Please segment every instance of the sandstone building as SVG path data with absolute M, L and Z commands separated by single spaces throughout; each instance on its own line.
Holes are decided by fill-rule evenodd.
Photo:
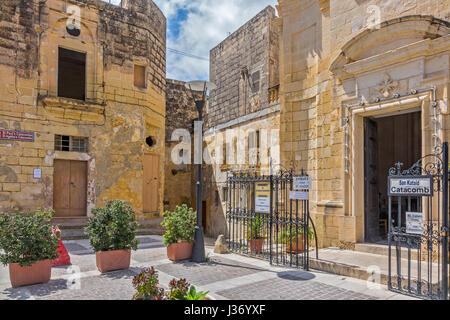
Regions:
M 218 88 L 210 93 L 205 127 L 205 141 L 210 159 L 205 166 L 203 196 L 203 205 L 206 210 L 206 233 L 215 236 L 226 231 L 225 213 L 227 192 L 226 187 L 227 172 L 241 170 L 255 170 L 259 172 L 268 172 L 270 164 L 279 163 L 279 153 L 276 148 L 280 123 L 280 105 L 278 99 L 279 71 L 279 45 L 278 31 L 274 22 L 276 18 L 275 9 L 269 6 L 263 10 L 210 51 L 210 79 Z M 275 146 L 272 150 L 271 145 Z
M 91 208 L 102 205 L 109 199 L 121 199 L 131 204 L 138 220 L 149 220 L 160 215 L 163 209 L 166 66 L 166 18 L 151 0 L 123 0 L 119 7 L 99 0 L 5 0 L 0 3 L 0 70 L 2 77 L 0 90 L 0 212 L 25 212 L 41 207 L 55 208 L 57 218 L 77 218 L 89 216 Z
M 166 109 L 167 117 L 166 121 L 165 152 L 164 210 L 168 210 L 172 211 L 179 205 L 186 204 L 191 207 L 195 208 L 196 176 L 193 168 L 194 126 L 194 122 L 198 117 L 198 113 L 194 99 L 201 99 L 201 92 L 194 92 L 194 97 L 190 90 L 185 87 L 185 82 L 169 79 L 167 79 L 166 98 Z M 187 146 L 183 145 L 182 138 L 188 138 L 189 142 Z M 177 133 L 184 130 L 187 136 L 180 137 Z M 181 161 L 177 161 L 178 157 Z
M 434 152 L 436 146 L 450 139 L 449 99 L 450 43 L 450 5 L 449 1 L 431 0 L 386 1 L 380 0 L 279 0 L 277 22 L 280 34 L 281 163 L 287 167 L 305 168 L 314 180 L 311 195 L 311 211 L 318 229 L 320 246 L 327 247 L 382 240 L 386 234 L 381 221 L 386 220 L 387 182 L 388 169 L 400 160 L 407 169 L 421 157 Z

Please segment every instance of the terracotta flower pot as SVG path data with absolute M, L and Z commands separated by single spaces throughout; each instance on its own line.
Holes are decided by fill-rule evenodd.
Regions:
M 131 250 L 116 250 L 114 251 L 108 251 L 96 252 L 96 264 L 99 271 L 103 273 L 111 271 L 122 270 L 130 268 L 131 254 Z
M 9 269 L 11 285 L 15 288 L 19 287 L 43 283 L 48 283 L 51 278 L 51 272 L 52 264 L 51 260 L 44 260 L 36 263 L 30 266 L 21 267 L 18 263 L 9 264 Z
M 255 254 L 260 254 L 262 251 L 264 239 L 249 239 L 250 251 Z
M 292 246 L 290 240 L 287 241 L 286 248 L 286 252 L 289 253 L 295 253 L 293 254 L 299 253 L 303 253 L 304 251 L 305 245 L 303 241 L 303 236 L 301 235 L 297 237 L 298 247 L 297 249 L 297 244 L 295 239 L 292 239 Z
M 178 261 L 190 259 L 192 256 L 193 247 L 193 243 L 185 242 L 187 241 L 183 241 L 175 244 L 170 245 L 167 249 L 167 255 L 170 261 Z

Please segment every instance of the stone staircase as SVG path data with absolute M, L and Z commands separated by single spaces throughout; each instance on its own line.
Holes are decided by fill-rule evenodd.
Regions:
M 146 221 L 137 221 L 140 225 L 138 229 L 138 235 L 162 235 L 165 233 L 160 225 L 163 219 L 164 218 L 156 218 Z
M 85 233 L 84 229 L 87 225 L 88 217 L 84 218 L 56 218 L 52 219 L 52 225 L 56 225 L 60 228 L 61 232 L 62 240 L 75 240 L 86 239 L 89 237 Z
M 371 244 L 357 244 L 354 251 L 335 248 L 319 249 L 319 259 L 315 259 L 315 254 L 310 254 L 310 268 L 344 276 L 355 278 L 363 280 L 367 280 L 371 277 L 378 276 L 372 272 L 379 272 L 379 279 L 381 284 L 387 285 L 388 281 L 388 273 L 389 253 L 387 245 Z M 408 248 L 401 248 L 401 274 L 405 277 L 408 273 Z M 416 250 L 411 250 L 411 274 L 413 277 L 418 274 L 418 266 Z M 420 265 L 422 278 L 427 277 L 428 266 L 426 262 L 422 261 Z M 391 260 L 394 276 L 396 273 L 396 251 L 393 247 Z M 437 275 L 439 266 L 436 262 L 431 265 L 433 274 Z
M 62 240 L 75 240 L 88 239 L 88 237 L 84 230 L 87 224 L 88 218 L 54 218 L 52 221 L 52 225 L 56 225 L 60 228 L 62 236 Z M 164 233 L 160 225 L 162 218 L 157 218 L 147 221 L 138 221 L 140 225 L 138 229 L 137 235 L 163 235 Z

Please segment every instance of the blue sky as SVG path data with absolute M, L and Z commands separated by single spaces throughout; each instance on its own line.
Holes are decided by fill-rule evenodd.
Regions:
M 153 0 L 163 12 L 167 19 L 167 47 L 174 50 L 184 52 L 203 59 L 198 59 L 178 54 L 168 50 L 167 55 L 167 78 L 185 81 L 196 80 L 209 80 L 209 51 L 242 25 L 270 4 L 274 8 L 278 0 Z M 102 0 L 119 5 L 121 0 Z
M 269 5 L 275 6 L 278 0 L 153 0 L 163 12 L 167 19 L 167 47 L 206 59 L 202 60 L 184 56 L 168 51 L 167 56 L 167 78 L 187 81 L 200 79 L 209 80 L 209 51 L 256 14 Z

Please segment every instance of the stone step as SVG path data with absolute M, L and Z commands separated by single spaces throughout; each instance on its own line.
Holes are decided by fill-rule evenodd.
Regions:
M 310 268 L 344 276 L 355 278 L 363 280 L 367 280 L 371 277 L 379 277 L 380 283 L 386 285 L 388 282 L 388 267 L 389 259 L 387 255 L 376 254 L 357 251 L 343 250 L 336 248 L 327 248 L 319 250 L 319 259 L 315 259 L 315 255 L 311 255 L 310 264 Z M 418 278 L 418 264 L 416 260 L 412 260 L 410 269 L 412 278 Z M 408 273 L 408 259 L 401 259 L 401 275 L 406 278 Z M 427 280 L 428 266 L 426 262 L 421 262 L 421 274 L 422 280 Z M 395 257 L 391 258 L 393 274 L 392 280 L 396 281 L 397 267 Z M 438 275 L 439 264 L 433 263 L 431 268 L 435 279 Z M 438 282 L 434 279 L 433 284 Z
M 389 256 L 389 246 L 383 244 L 361 243 L 357 243 L 355 246 L 355 251 L 368 253 L 385 256 Z M 404 247 L 400 248 L 402 258 L 405 259 L 408 257 L 408 248 Z M 418 256 L 418 249 L 411 249 L 410 253 L 413 260 L 417 260 Z M 395 245 L 391 246 L 391 253 L 395 258 L 397 251 Z
M 88 239 L 88 235 L 86 234 L 85 233 L 84 229 L 80 228 L 68 228 L 70 229 L 61 228 L 61 234 L 62 240 L 75 240 Z
M 60 219 L 53 219 L 52 224 L 59 226 L 62 233 L 62 240 L 73 240 L 88 239 L 88 237 L 85 233 L 84 228 L 86 227 L 88 219 L 67 219 L 64 218 Z M 138 221 L 140 225 L 137 232 L 137 235 L 163 235 L 164 231 L 160 225 L 162 218 L 158 218 L 147 221 Z

